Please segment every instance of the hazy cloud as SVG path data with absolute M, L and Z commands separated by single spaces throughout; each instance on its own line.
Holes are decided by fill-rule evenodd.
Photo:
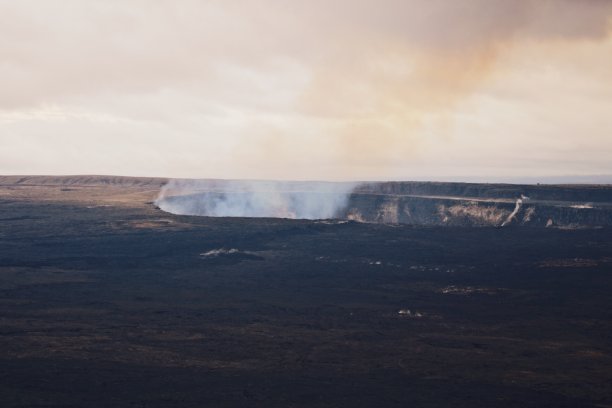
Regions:
M 466 174 L 490 171 L 505 175 L 526 170 L 511 167 L 526 157 L 525 145 L 546 146 L 552 151 L 539 150 L 529 161 L 539 173 L 612 171 L 597 153 L 612 151 L 608 136 L 612 123 L 600 113 L 611 101 L 612 44 L 609 36 L 612 2 L 605 0 L 405 0 L 221 1 L 67 0 L 60 3 L 37 0 L 0 1 L 0 172 L 24 173 L 93 172 L 209 177 L 325 178 L 406 178 L 453 173 L 449 160 Z M 587 154 L 581 164 L 566 167 L 576 149 Z M 552 133 L 559 140 L 551 147 Z M 38 146 L 25 152 L 23 146 Z

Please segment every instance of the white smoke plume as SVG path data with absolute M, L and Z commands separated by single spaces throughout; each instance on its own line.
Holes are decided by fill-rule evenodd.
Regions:
M 192 215 L 218 217 L 259 217 L 305 219 L 327 219 L 340 217 L 346 209 L 350 196 L 356 185 L 354 183 L 307 182 L 245 181 L 199 180 L 187 180 L 173 179 L 163 187 L 155 203 L 162 210 L 179 215 Z
M 513 221 L 520 210 L 522 206 L 524 198 L 528 198 L 527 197 L 521 196 L 521 198 L 517 199 L 514 210 L 512 212 L 502 224 L 501 227 L 503 227 L 507 225 Z

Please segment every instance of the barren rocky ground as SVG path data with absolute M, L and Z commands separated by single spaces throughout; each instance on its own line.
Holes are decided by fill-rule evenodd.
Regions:
M 169 215 L 151 204 L 164 179 L 107 180 L 75 178 L 20 180 L 0 179 L 0 400 L 3 407 L 285 407 L 601 407 L 612 406 L 612 228 L 570 230 L 528 227 L 428 227 L 274 219 L 215 218 Z

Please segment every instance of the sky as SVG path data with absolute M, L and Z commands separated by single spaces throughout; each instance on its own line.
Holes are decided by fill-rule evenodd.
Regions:
M 0 174 L 100 174 L 201 178 L 344 180 L 478 180 L 484 181 L 597 176 L 612 174 L 612 0 L 178 0 L 0 0 Z

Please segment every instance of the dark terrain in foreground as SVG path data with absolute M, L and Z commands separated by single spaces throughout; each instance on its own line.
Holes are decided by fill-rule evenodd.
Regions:
M 0 406 L 4 407 L 503 407 L 612 407 L 612 228 L 566 229 L 523 227 L 423 227 L 267 219 L 239 219 L 175 216 L 155 209 L 151 203 L 159 186 L 155 182 L 139 184 L 0 186 Z

